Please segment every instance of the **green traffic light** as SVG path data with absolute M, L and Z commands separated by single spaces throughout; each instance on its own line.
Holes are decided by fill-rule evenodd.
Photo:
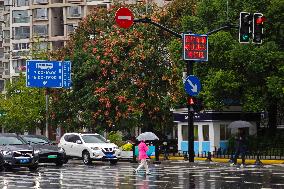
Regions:
M 249 40 L 249 36 L 247 35 L 242 35 L 243 42 L 244 41 L 248 41 Z

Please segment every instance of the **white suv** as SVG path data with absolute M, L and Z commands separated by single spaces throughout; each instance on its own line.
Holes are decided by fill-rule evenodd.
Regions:
M 83 159 L 83 163 L 86 164 L 91 164 L 93 159 L 94 160 L 108 161 L 112 164 L 116 164 L 121 155 L 120 151 L 118 148 L 118 146 L 113 143 L 109 143 L 104 137 L 98 134 L 90 133 L 66 133 L 61 137 L 59 145 L 58 146 L 64 149 L 67 156 L 70 157 L 78 157 Z

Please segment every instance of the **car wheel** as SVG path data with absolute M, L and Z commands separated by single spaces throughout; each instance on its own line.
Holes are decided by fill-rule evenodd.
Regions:
M 63 166 L 64 162 L 64 160 L 60 160 L 62 159 L 58 160 L 56 163 L 56 166 L 60 166 L 59 167 Z
M 4 170 L 7 171 L 12 171 L 13 169 L 14 168 L 10 165 L 6 164 L 7 165 L 3 165 Z
M 5 167 L 4 166 L 4 162 L 3 157 L 1 157 L 0 164 L 0 172 L 4 171 Z
M 118 161 L 119 160 L 110 160 L 110 164 L 112 165 L 116 165 Z
M 28 170 L 32 171 L 36 171 L 38 168 L 38 163 L 36 163 L 28 168 L 30 169 Z
M 4 169 L 5 169 L 3 164 L 1 162 L 0 168 L 0 172 L 4 171 Z
M 84 165 L 85 164 L 86 165 L 90 165 L 92 163 L 89 152 L 88 151 L 84 151 L 82 155 Z
M 68 163 L 68 158 L 67 157 L 63 159 L 63 163 L 65 164 Z

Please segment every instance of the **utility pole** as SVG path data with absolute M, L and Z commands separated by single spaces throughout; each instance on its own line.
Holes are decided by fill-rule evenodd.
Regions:
M 188 115 L 188 158 L 189 162 L 194 162 L 194 129 L 193 120 L 194 112 L 193 108 L 189 102 L 187 103 Z M 194 61 L 190 60 L 188 60 L 186 61 L 187 71 L 187 76 L 192 75 L 193 75 L 193 65 Z M 188 98 L 189 100 L 189 97 Z

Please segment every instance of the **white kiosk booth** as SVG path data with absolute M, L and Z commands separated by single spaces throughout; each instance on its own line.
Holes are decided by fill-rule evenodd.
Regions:
M 250 122 L 253 126 L 247 129 L 248 135 L 255 135 L 259 126 L 261 115 L 260 113 L 247 113 L 237 111 L 233 112 L 232 111 L 224 112 L 205 111 L 201 113 L 195 113 L 194 120 L 194 154 L 204 154 L 204 152 L 212 152 L 219 149 L 223 150 L 228 147 L 228 139 L 233 135 L 237 133 L 237 129 L 229 129 L 228 126 L 231 122 L 239 120 L 244 120 Z M 173 111 L 174 118 L 174 122 L 176 122 L 178 127 L 178 150 L 181 152 L 188 152 L 188 119 L 187 108 L 186 111 Z

